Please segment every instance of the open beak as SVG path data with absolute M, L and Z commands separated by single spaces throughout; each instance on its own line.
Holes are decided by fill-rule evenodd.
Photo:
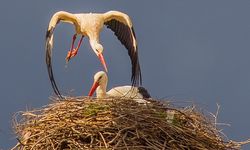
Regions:
M 107 66 L 104 58 L 101 52 L 100 54 L 99 52 L 98 57 L 102 64 L 105 69 L 106 72 L 108 72 Z
M 92 86 L 90 91 L 89 92 L 88 96 L 92 96 L 96 89 L 99 85 L 99 83 L 98 82 L 94 82 Z

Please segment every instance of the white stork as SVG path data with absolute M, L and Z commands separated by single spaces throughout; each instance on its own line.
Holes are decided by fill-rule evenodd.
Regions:
M 99 43 L 99 35 L 104 25 L 111 29 L 120 41 L 127 49 L 131 60 L 132 68 L 132 75 L 131 77 L 132 85 L 136 85 L 141 84 L 142 81 L 138 55 L 137 43 L 135 33 L 132 24 L 132 22 L 127 14 L 117 11 L 109 11 L 103 14 L 99 13 L 86 13 L 74 14 L 67 12 L 63 11 L 59 11 L 54 14 L 51 19 L 49 23 L 46 35 L 46 46 L 45 44 L 46 52 L 46 62 L 49 76 L 53 89 L 57 96 L 62 97 L 58 89 L 53 75 L 52 66 L 52 57 L 53 37 L 53 33 L 56 26 L 60 21 L 68 23 L 73 24 L 75 28 L 75 33 L 72 41 L 71 48 L 65 60 L 68 61 L 77 54 L 79 48 L 81 44 L 83 37 L 88 36 L 90 44 L 92 49 L 100 60 L 106 71 L 107 71 L 106 63 L 102 54 L 103 50 L 103 46 Z M 74 43 L 77 35 L 81 35 L 81 38 L 78 44 L 77 48 L 74 48 Z
M 145 88 L 141 87 L 127 86 L 121 86 L 113 88 L 107 92 L 106 91 L 108 81 L 108 77 L 106 73 L 103 71 L 98 71 L 94 76 L 94 81 L 92 86 L 89 92 L 88 96 L 92 96 L 96 90 L 96 96 L 97 98 L 114 97 L 123 97 L 132 98 L 136 100 L 137 102 L 142 103 L 149 103 L 145 100 L 143 99 L 152 97 L 150 95 Z

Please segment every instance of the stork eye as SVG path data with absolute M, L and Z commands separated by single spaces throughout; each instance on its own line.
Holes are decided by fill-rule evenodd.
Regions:
M 98 81 L 100 81 L 102 77 L 101 75 L 98 79 Z

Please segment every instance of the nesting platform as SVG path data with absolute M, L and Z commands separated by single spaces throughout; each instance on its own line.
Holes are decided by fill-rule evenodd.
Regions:
M 177 150 L 222 150 L 231 149 L 236 150 L 240 149 L 243 142 L 235 142 L 226 138 L 216 126 L 216 121 L 213 115 L 205 114 L 201 112 L 193 105 L 186 107 L 174 107 L 169 102 L 150 99 L 150 103 L 144 104 L 140 104 L 133 100 L 123 98 L 97 99 L 86 97 L 74 97 L 61 101 L 54 99 L 50 104 L 41 108 L 17 113 L 14 117 L 14 127 L 18 140 L 17 144 L 13 149 L 21 150 L 62 149 L 111 149 L 152 150 L 162 150 L 166 149 Z

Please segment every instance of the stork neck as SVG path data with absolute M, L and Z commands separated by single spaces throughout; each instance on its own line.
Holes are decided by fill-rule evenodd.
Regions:
M 97 86 L 96 94 L 97 98 L 102 98 L 107 96 L 106 90 L 106 86 L 99 86 L 98 88 Z
M 105 75 L 104 75 L 99 83 L 99 85 L 96 90 L 96 95 L 98 98 L 107 97 L 107 91 L 106 90 L 108 81 L 108 77 Z
M 92 48 L 92 49 L 96 49 L 96 45 L 100 44 L 99 43 L 99 40 L 97 39 L 93 39 L 91 37 L 89 41 Z

